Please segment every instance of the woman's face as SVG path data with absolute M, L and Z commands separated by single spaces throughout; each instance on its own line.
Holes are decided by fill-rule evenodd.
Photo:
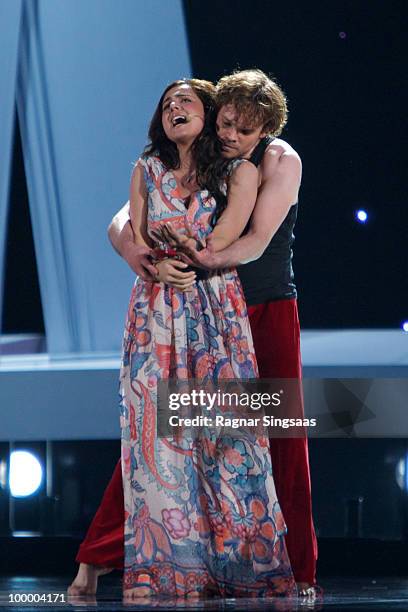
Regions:
M 203 104 L 198 96 L 192 88 L 187 84 L 182 84 L 172 88 L 166 92 L 162 104 L 162 123 L 165 134 L 172 141 L 178 145 L 188 145 L 193 143 L 203 130 L 205 118 L 205 113 Z

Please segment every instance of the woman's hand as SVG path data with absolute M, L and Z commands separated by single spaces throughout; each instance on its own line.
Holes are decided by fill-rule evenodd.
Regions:
M 178 290 L 185 291 L 190 290 L 194 283 L 196 278 L 196 274 L 194 271 L 184 272 L 182 270 L 187 267 L 187 264 L 176 259 L 165 259 L 154 264 L 158 271 L 156 278 L 157 281 L 162 282 Z

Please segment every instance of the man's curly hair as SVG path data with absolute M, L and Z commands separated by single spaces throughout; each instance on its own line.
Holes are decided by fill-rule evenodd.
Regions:
M 239 114 L 249 126 L 257 126 L 262 125 L 265 132 L 278 137 L 287 121 L 288 111 L 286 97 L 282 90 L 273 79 L 269 77 L 262 71 L 258 69 L 250 69 L 237 71 L 220 79 L 216 87 L 217 91 L 217 107 L 220 108 L 225 105 L 233 104 Z

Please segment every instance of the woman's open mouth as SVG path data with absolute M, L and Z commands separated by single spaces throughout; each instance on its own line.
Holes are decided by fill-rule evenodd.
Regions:
M 173 127 L 183 124 L 187 123 L 187 118 L 186 116 L 178 115 L 172 119 L 172 123 Z

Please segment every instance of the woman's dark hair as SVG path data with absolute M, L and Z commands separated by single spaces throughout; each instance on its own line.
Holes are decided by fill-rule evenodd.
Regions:
M 192 154 L 196 169 L 196 178 L 198 185 L 203 189 L 207 189 L 215 198 L 218 205 L 214 219 L 219 217 L 226 204 L 226 196 L 219 190 L 226 173 L 227 162 L 221 159 L 221 148 L 215 131 L 216 109 L 216 89 L 213 83 L 205 80 L 191 78 L 174 81 L 164 91 L 159 101 L 151 121 L 148 134 L 150 142 L 144 149 L 144 155 L 157 155 L 167 168 L 176 169 L 180 167 L 180 161 L 177 146 L 166 136 L 162 123 L 162 105 L 168 90 L 181 85 L 189 85 L 202 102 L 204 109 L 204 124 L 203 129 L 192 145 Z

